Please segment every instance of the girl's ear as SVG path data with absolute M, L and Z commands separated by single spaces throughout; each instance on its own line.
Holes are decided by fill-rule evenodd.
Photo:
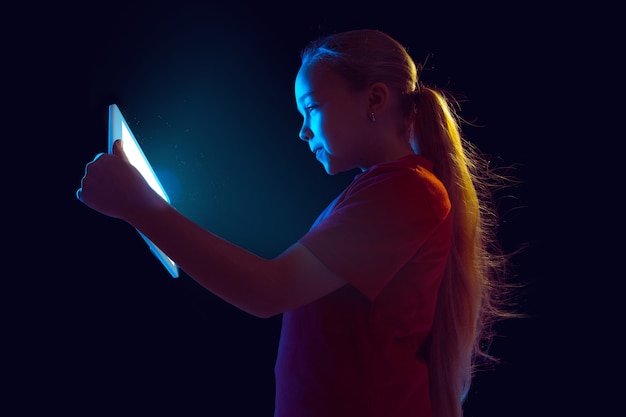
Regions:
M 387 104 L 389 97 L 389 90 L 386 84 L 381 82 L 377 82 L 370 85 L 369 90 L 369 100 L 370 112 L 379 113 Z

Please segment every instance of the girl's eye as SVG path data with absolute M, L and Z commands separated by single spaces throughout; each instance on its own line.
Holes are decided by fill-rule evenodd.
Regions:
M 309 113 L 318 107 L 317 105 L 312 105 L 305 107 L 306 112 Z

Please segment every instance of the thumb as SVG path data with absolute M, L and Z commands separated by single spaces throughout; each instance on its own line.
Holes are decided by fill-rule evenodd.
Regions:
M 128 158 L 123 148 L 123 143 L 121 139 L 117 139 L 113 144 L 112 149 L 112 154 L 116 156 L 122 158 L 125 162 L 130 163 Z

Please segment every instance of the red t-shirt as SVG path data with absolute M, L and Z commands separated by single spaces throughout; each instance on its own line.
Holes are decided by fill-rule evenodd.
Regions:
M 420 349 L 431 328 L 438 291 L 448 256 L 451 238 L 450 205 L 445 188 L 431 171 L 432 163 L 419 155 L 412 155 L 395 161 L 374 166 L 356 176 L 355 180 L 324 211 L 300 242 L 331 270 L 349 283 L 338 290 L 310 304 L 283 314 L 282 330 L 276 366 L 276 417 L 431 417 L 428 383 L 428 369 Z

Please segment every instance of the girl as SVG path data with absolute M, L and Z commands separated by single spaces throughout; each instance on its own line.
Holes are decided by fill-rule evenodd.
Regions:
M 118 140 L 111 154 L 99 154 L 87 167 L 77 195 L 82 202 L 103 214 L 127 221 L 168 254 L 186 273 L 208 290 L 246 312 L 263 318 L 283 313 L 283 323 L 276 365 L 276 417 L 409 417 L 459 417 L 472 377 L 476 358 L 486 355 L 479 346 L 489 335 L 490 323 L 501 314 L 494 301 L 503 259 L 493 247 L 493 221 L 483 161 L 461 134 L 458 119 L 444 92 L 421 84 L 415 63 L 402 45 L 386 34 L 376 30 L 357 30 L 333 35 L 312 42 L 302 53 L 302 62 L 295 81 L 295 100 L 304 121 L 299 135 L 329 175 L 359 169 L 354 181 L 329 205 L 305 235 L 275 259 L 263 259 L 199 227 L 160 198 L 127 161 Z

